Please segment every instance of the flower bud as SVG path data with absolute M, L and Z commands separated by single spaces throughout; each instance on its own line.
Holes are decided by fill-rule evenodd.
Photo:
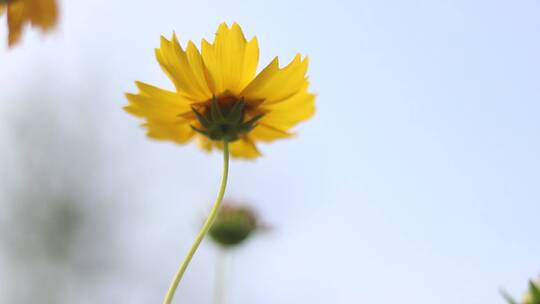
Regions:
M 523 300 L 523 304 L 540 304 L 540 280 L 536 282 L 535 282 L 531 280 L 529 283 L 529 288 L 525 295 L 524 296 Z
M 253 212 L 249 208 L 224 205 L 220 211 L 214 223 L 209 232 L 211 239 L 218 244 L 224 247 L 232 247 L 237 246 L 246 240 L 257 228 L 257 219 Z

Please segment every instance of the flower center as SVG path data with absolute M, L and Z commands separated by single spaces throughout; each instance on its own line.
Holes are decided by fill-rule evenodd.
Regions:
M 264 115 L 260 114 L 244 122 L 246 102 L 243 99 L 239 100 L 233 96 L 219 99 L 213 98 L 209 105 L 205 106 L 204 110 L 202 113 L 193 106 L 192 109 L 196 116 L 202 128 L 198 128 L 192 125 L 191 127 L 196 131 L 206 136 L 212 140 L 219 141 L 226 141 L 231 142 L 237 140 L 240 136 L 249 132 L 255 127 L 255 123 Z

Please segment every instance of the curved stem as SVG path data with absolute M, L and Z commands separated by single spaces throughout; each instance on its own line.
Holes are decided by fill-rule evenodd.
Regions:
M 228 177 L 229 161 L 228 141 L 224 141 L 223 146 L 223 174 L 219 191 L 211 211 L 188 252 L 181 264 L 179 269 L 176 274 L 166 295 L 163 304 L 171 304 L 176 290 L 191 260 L 203 239 L 212 225 L 218 213 L 225 191 Z

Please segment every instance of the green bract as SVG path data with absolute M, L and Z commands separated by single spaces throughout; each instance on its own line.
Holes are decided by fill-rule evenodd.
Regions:
M 219 104 L 216 98 L 214 96 L 209 108 L 205 110 L 205 114 L 200 112 L 194 107 L 191 107 L 201 125 L 203 129 L 200 129 L 192 125 L 191 127 L 196 131 L 208 137 L 212 140 L 219 141 L 224 140 L 230 142 L 237 140 L 240 136 L 249 132 L 256 126 L 255 123 L 265 114 L 260 114 L 244 122 L 244 111 L 246 103 L 242 100 L 236 101 L 230 107 L 226 107 Z

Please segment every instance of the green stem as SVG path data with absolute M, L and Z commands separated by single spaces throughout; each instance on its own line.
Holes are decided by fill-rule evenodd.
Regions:
M 176 290 L 189 264 L 197 249 L 213 223 L 218 213 L 225 191 L 228 177 L 229 161 L 229 155 L 228 142 L 224 140 L 223 147 L 223 173 L 220 188 L 217 196 L 209 215 L 188 252 L 181 264 L 179 269 L 176 274 L 166 295 L 163 304 L 171 304 Z
M 227 250 L 223 248 L 219 248 L 218 255 L 216 261 L 215 286 L 215 304 L 226 304 L 226 283 L 228 260 L 228 254 Z

